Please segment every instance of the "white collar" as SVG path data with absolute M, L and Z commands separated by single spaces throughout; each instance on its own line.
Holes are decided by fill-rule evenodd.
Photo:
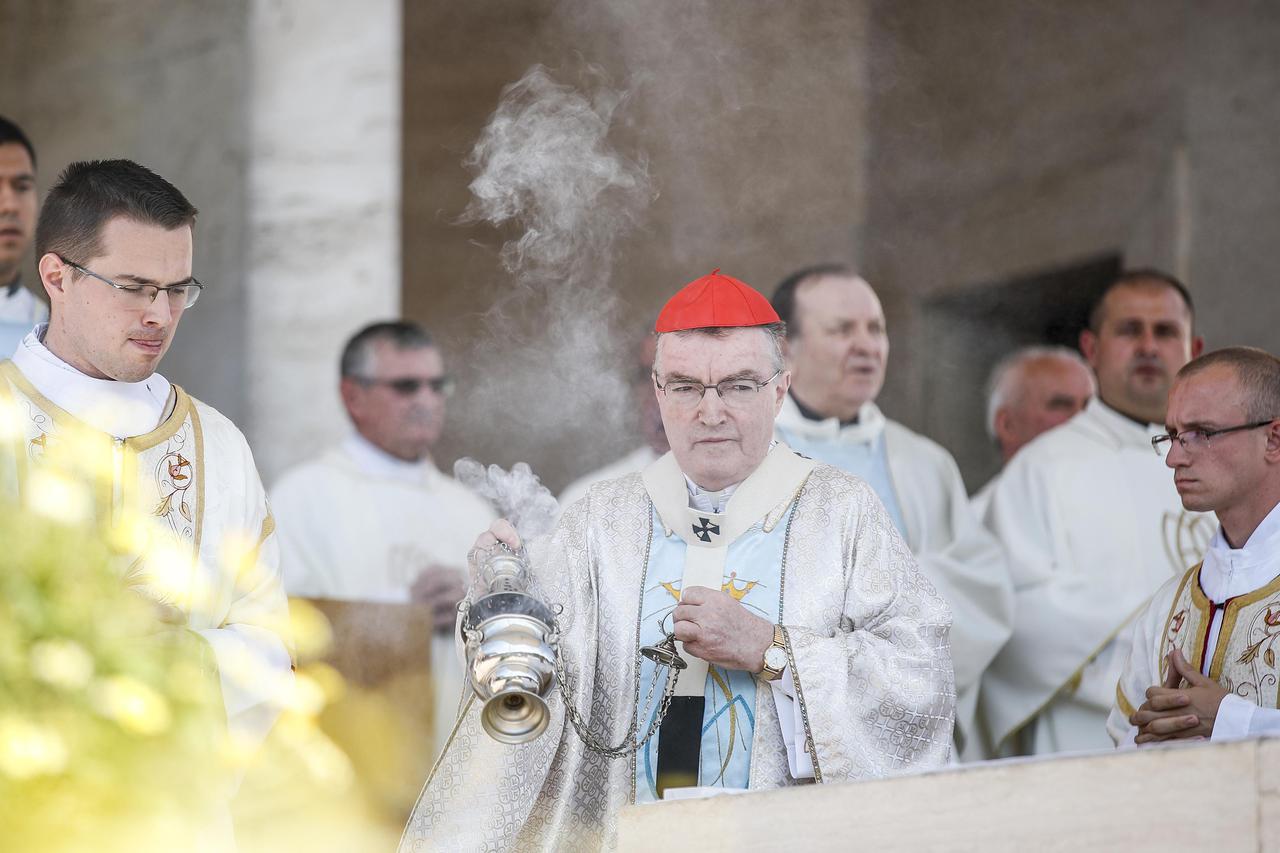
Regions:
M 1093 396 L 1080 417 L 1086 417 L 1115 440 L 1119 445 L 1150 447 L 1150 440 L 1152 436 L 1165 431 L 1164 426 L 1153 424 L 1142 425 L 1103 402 L 1099 396 Z
M 1280 503 L 1270 511 L 1241 548 L 1233 549 L 1226 540 L 1220 525 L 1206 553 L 1200 576 L 1202 588 L 1211 600 L 1218 602 L 1259 589 L 1280 575 Z
M 689 496 L 689 504 L 691 508 L 710 513 L 721 513 L 740 483 L 732 484 L 718 491 L 708 491 L 701 488 L 685 474 L 685 481 Z
M 805 417 L 789 392 L 784 399 L 783 404 L 776 421 L 777 426 L 786 432 L 809 439 L 839 441 L 845 443 L 873 443 L 883 434 L 887 419 L 872 400 L 867 402 L 860 407 L 856 422 L 842 425 L 837 417 L 815 420 Z
M 372 477 L 377 477 L 415 484 L 421 484 L 440 472 L 428 458 L 413 462 L 398 458 L 372 443 L 358 432 L 353 432 L 344 440 L 342 448 L 361 472 Z
M 12 356 L 15 366 L 38 391 L 56 405 L 93 428 L 121 439 L 146 434 L 157 428 L 166 412 L 172 385 L 157 372 L 139 382 L 128 382 L 90 377 L 67 363 L 49 350 L 43 342 L 49 324 L 40 324 L 24 337 Z

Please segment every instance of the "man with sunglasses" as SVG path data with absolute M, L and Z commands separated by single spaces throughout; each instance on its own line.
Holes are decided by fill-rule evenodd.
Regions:
M 285 473 L 271 491 L 271 502 L 278 521 L 285 585 L 290 595 L 376 602 L 422 602 L 432 609 L 437 632 L 433 645 L 433 678 L 437 698 L 435 718 L 437 746 L 451 726 L 462 679 L 450 636 L 458 603 L 465 593 L 466 555 L 476 531 L 489 525 L 496 516 L 486 502 L 437 468 L 431 454 L 442 433 L 452 381 L 446 373 L 441 353 L 426 330 L 411 322 L 393 321 L 370 324 L 353 335 L 341 352 L 339 394 L 355 429 L 341 444 Z
M 5 444 L 4 465 L 12 473 L 18 501 L 40 499 L 31 477 L 68 447 L 84 453 L 102 447 L 99 458 L 74 459 L 77 474 L 110 481 L 91 483 L 104 505 L 94 507 L 96 517 L 115 528 L 132 518 L 150 521 L 126 535 L 129 585 L 151 599 L 175 638 L 206 644 L 216 664 L 230 730 L 245 743 L 266 736 L 291 679 L 286 600 L 279 575 L 274 525 L 251 453 L 243 435 L 228 419 L 155 372 L 187 310 L 194 305 L 203 287 L 191 274 L 195 208 L 170 182 L 127 159 L 72 163 L 52 187 L 38 221 L 35 238 L 39 276 L 52 305 L 49 323 L 37 326 L 0 367 L 0 396 L 21 413 L 22 441 Z M 154 561 L 172 553 L 192 554 L 199 559 L 192 572 L 159 572 Z
M 1256 348 L 1234 347 L 1213 352 L 1189 363 L 1179 372 L 1170 395 L 1165 431 L 1151 442 L 1172 472 L 1175 486 L 1187 510 L 1214 512 L 1220 524 L 1201 563 L 1165 583 L 1136 621 L 1127 666 L 1118 685 L 1107 728 L 1120 746 L 1192 738 L 1226 739 L 1280 732 L 1276 682 L 1280 637 L 1280 359 Z
M 1135 270 L 1118 276 L 1096 299 L 1079 347 L 1097 376 L 1098 393 L 1077 416 L 1031 441 L 1006 466 L 993 493 L 985 520 L 1007 548 L 1016 597 L 1013 635 L 983 677 L 981 709 L 995 744 L 1007 752 L 1045 754 L 1110 748 L 1106 722 L 1128 650 L 1128 628 L 1135 614 L 1165 581 L 1199 560 L 1211 532 L 1208 517 L 1184 510 L 1160 460 L 1150 451 L 1149 436 L 1163 425 L 1170 386 L 1177 371 L 1200 352 L 1203 342 L 1195 333 L 1190 294 L 1176 278 L 1155 270 Z
M 534 593 L 558 606 L 559 652 L 571 687 L 550 692 L 550 727 L 536 739 L 513 747 L 490 738 L 481 728 L 476 702 L 413 813 L 400 849 L 611 850 L 620 807 L 670 796 L 676 788 L 741 789 L 870 778 L 945 762 L 950 748 L 954 695 L 948 640 L 949 608 L 925 578 L 871 488 L 851 475 L 801 456 L 773 438 L 773 423 L 791 380 L 780 350 L 785 328 L 764 296 L 718 270 L 687 285 L 659 313 L 651 384 L 672 449 L 642 471 L 591 486 L 586 496 L 567 509 L 552 535 L 529 542 Z M 657 707 L 666 675 L 642 649 L 666 642 L 669 635 L 683 659 L 669 704 Z M 477 539 L 474 562 L 522 545 L 513 525 L 500 520 Z

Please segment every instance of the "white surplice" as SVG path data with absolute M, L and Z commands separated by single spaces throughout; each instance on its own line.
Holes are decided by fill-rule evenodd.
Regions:
M 754 691 L 747 788 L 756 789 L 877 777 L 945 762 L 950 744 L 954 693 L 947 638 L 950 616 L 945 603 L 922 574 L 880 502 L 864 482 L 826 465 L 813 466 L 794 489 L 787 447 L 779 443 L 761 466 L 736 489 L 715 526 L 700 518 L 691 529 L 687 483 L 668 454 L 641 473 L 597 484 L 566 511 L 552 535 L 528 543 L 532 571 L 531 594 L 561 607 L 559 651 L 575 685 L 575 707 L 594 737 L 613 745 L 625 740 L 643 700 L 641 637 L 655 614 L 644 609 L 658 561 L 679 560 L 688 574 L 699 530 L 707 531 L 707 551 L 720 547 L 715 538 L 779 548 L 780 565 L 754 547 L 723 565 L 725 582 L 742 582 L 751 568 L 770 562 L 779 579 L 776 607 L 785 632 L 792 697 L 777 697 L 786 686 Z M 609 758 L 587 749 L 567 717 L 563 692 L 555 687 L 548 696 L 550 722 L 537 739 L 515 746 L 497 743 L 481 731 L 477 703 L 418 802 L 401 841 L 401 850 L 529 850 L 592 851 L 614 847 L 618 810 L 637 799 L 638 756 Z M 812 777 L 798 779 L 792 768 L 796 751 L 809 753 Z M 802 732 L 785 731 L 777 711 L 789 705 Z
M 646 444 L 632 451 L 615 461 L 574 480 L 562 491 L 558 499 L 561 512 L 567 510 L 572 504 L 585 497 L 591 485 L 597 482 L 614 479 L 643 470 L 659 458 L 659 454 Z
M 1108 731 L 1119 746 L 1132 745 L 1137 731 L 1127 720 L 1144 701 L 1146 688 L 1162 684 L 1168 671 L 1167 655 L 1177 647 L 1190 664 L 1229 690 L 1218 711 L 1210 739 L 1227 740 L 1280 732 L 1280 697 L 1277 693 L 1278 668 L 1275 646 L 1280 644 L 1280 504 L 1271 510 L 1241 549 L 1232 549 L 1219 527 L 1200 567 L 1167 582 L 1156 594 L 1134 625 L 1130 655 L 1115 693 L 1115 703 L 1107 722 Z
M 49 315 L 48 306 L 23 285 L 19 279 L 6 286 L 0 288 L 0 322 L 25 325 L 30 328 L 47 321 Z
M 883 439 L 891 482 L 878 488 L 891 488 L 905 526 L 904 536 L 923 574 L 932 581 L 953 610 L 951 641 L 957 692 L 956 726 L 960 757 L 968 761 L 985 757 L 984 740 L 974 728 L 981 674 L 1009 637 L 1013 616 L 1013 593 L 1003 550 L 972 512 L 962 477 L 952 456 L 938 444 L 887 418 L 871 401 L 863 405 L 856 423 L 841 425 L 835 417 L 818 421 L 806 418 L 788 395 L 776 422 L 778 436 L 818 459 L 834 465 L 841 445 L 868 445 Z
M 277 521 L 285 586 L 290 595 L 356 601 L 403 603 L 410 601 L 410 588 L 420 572 L 432 565 L 453 569 L 465 578 L 467 550 L 497 516 L 487 502 L 439 470 L 429 459 L 410 463 L 392 456 L 355 433 L 340 445 L 285 473 L 270 491 L 271 502 Z M 432 639 L 432 678 L 436 702 L 434 731 L 436 747 L 442 744 L 454 720 L 463 678 L 450 635 L 437 632 Z
M 1105 724 L 1115 696 L 1115 687 L 1129 653 L 1127 625 L 1160 586 L 1199 560 L 1212 532 L 1212 517 L 1183 511 L 1170 470 L 1150 446 L 1150 436 L 1164 431 L 1162 426 L 1138 424 L 1096 399 L 1069 421 L 1045 433 L 1020 450 L 1001 473 L 985 520 L 1006 547 L 1016 589 L 1014 634 L 985 674 L 980 712 L 995 743 L 1008 750 L 1038 754 L 1110 748 Z

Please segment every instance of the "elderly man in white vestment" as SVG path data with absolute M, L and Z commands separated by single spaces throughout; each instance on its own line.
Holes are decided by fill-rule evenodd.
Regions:
M 1202 563 L 1167 581 L 1136 621 L 1129 660 L 1117 689 L 1107 728 L 1119 745 L 1142 744 L 1189 738 L 1229 739 L 1280 732 L 1276 643 L 1280 641 L 1280 360 L 1259 349 L 1233 347 L 1205 355 L 1181 368 L 1170 395 L 1165 433 L 1152 440 L 1172 472 L 1175 485 L 1186 509 L 1215 512 L 1220 524 Z
M 388 603 L 415 601 L 431 606 L 437 631 L 432 643 L 432 681 L 436 698 L 434 728 L 437 748 L 451 728 L 463 679 L 450 634 L 466 583 L 466 553 L 477 529 L 487 526 L 496 517 L 489 504 L 437 468 L 431 454 L 442 433 L 452 380 L 446 373 L 442 356 L 426 329 L 407 321 L 371 323 L 352 336 L 344 347 L 339 364 L 339 392 L 354 429 L 341 444 L 286 472 L 271 490 L 271 502 L 278 520 L 285 585 L 290 595 Z
M 1006 465 L 1020 449 L 1041 434 L 1065 422 L 1082 410 L 1096 393 L 1096 382 L 1089 364 L 1074 350 L 1059 346 L 1028 346 L 1017 350 L 1000 360 L 993 369 L 988 382 L 986 424 L 988 434 L 1000 453 L 1002 465 Z M 997 473 L 971 500 L 975 516 L 983 519 L 999 477 Z
M 16 402 L 29 416 L 10 484 L 25 501 L 29 474 L 40 467 L 44 451 L 70 432 L 102 437 L 102 470 L 113 470 L 111 517 L 114 524 L 121 503 L 147 508 L 156 524 L 135 565 L 138 592 L 159 597 L 157 607 L 173 630 L 207 643 L 216 662 L 230 732 L 248 745 L 266 736 L 293 677 L 287 641 L 287 605 L 279 574 L 274 522 L 249 448 L 238 429 L 228 419 L 155 372 L 183 317 L 203 289 L 192 273 L 194 207 L 167 181 L 133 162 L 115 160 L 73 163 L 48 194 L 35 234 L 39 275 L 53 307 L 49 324 L 37 326 L 0 367 L 0 394 Z M 147 555 L 175 546 L 199 558 L 189 588 L 179 595 L 147 574 Z M 227 561 L 235 548 L 243 548 L 242 559 Z
M 830 264 L 806 268 L 787 277 L 776 289 L 772 303 L 788 326 L 789 363 L 795 378 L 776 422 L 776 436 L 799 452 L 856 475 L 871 484 L 915 556 L 922 572 L 935 584 L 953 611 L 951 638 L 957 693 L 956 736 L 959 756 L 969 761 L 986 757 L 986 743 L 973 724 L 981 674 L 1009 636 L 1012 617 L 1012 589 L 1002 549 L 972 511 L 966 489 L 954 459 L 942 446 L 885 417 L 875 403 L 884 382 L 889 343 L 883 311 L 874 290 L 846 265 Z
M 781 322 L 762 295 L 717 270 L 680 290 L 660 313 L 653 383 L 672 450 L 642 472 L 596 485 L 563 516 L 552 535 L 528 543 L 535 595 L 562 606 L 559 652 L 571 683 L 576 719 L 566 716 L 564 691 L 553 689 L 549 729 L 534 741 L 507 747 L 485 736 L 473 711 L 423 793 L 402 839 L 401 850 L 446 849 L 597 850 L 614 846 L 617 811 L 626 804 L 652 802 L 675 788 L 751 789 L 869 778 L 945 763 L 950 746 L 954 693 L 948 643 L 949 609 L 924 576 L 874 492 L 859 478 L 800 456 L 772 439 L 772 424 L 790 381 L 780 352 Z M 661 640 L 671 631 L 689 667 L 680 671 L 670 708 L 648 741 L 642 735 L 657 718 L 644 699 L 655 667 L 638 649 Z M 515 550 L 521 545 L 512 526 L 500 520 L 475 543 L 481 557 L 501 542 Z
M 638 369 L 632 384 L 635 413 L 644 444 L 614 462 L 580 477 L 564 489 L 558 499 L 562 511 L 586 495 L 591 485 L 602 480 L 613 479 L 642 470 L 669 450 L 658 404 L 652 390 L 652 367 L 655 351 L 655 338 L 649 333 L 638 348 Z
M 1209 518 L 1184 510 L 1162 461 L 1151 452 L 1150 435 L 1162 431 L 1169 388 L 1176 372 L 1200 351 L 1203 342 L 1194 335 L 1191 299 L 1184 286 L 1172 277 L 1152 269 L 1121 274 L 1098 298 L 1080 338 L 1081 349 L 1095 371 L 1100 394 L 1079 415 L 1026 445 L 1006 467 L 992 496 L 987 522 L 1007 548 L 1017 596 L 1014 634 L 984 678 L 982 710 L 994 740 L 1004 751 L 1036 754 L 1111 748 L 1105 725 L 1129 648 L 1126 627 L 1158 587 L 1199 560 L 1211 532 Z

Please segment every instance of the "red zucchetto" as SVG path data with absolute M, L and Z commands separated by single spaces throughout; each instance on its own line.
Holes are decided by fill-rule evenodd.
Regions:
M 659 314 L 654 332 L 663 333 L 714 327 L 746 327 L 767 325 L 780 322 L 779 316 L 765 297 L 745 283 L 724 274 L 718 268 L 710 274 L 687 284 L 670 299 Z

